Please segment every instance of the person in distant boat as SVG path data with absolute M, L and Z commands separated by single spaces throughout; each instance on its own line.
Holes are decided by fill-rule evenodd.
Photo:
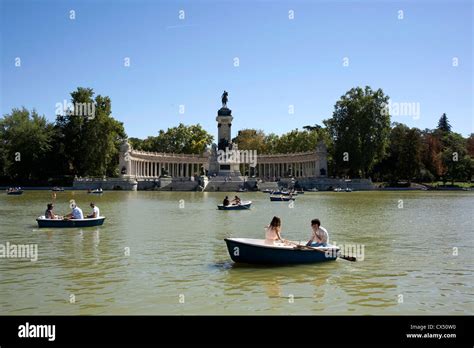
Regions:
M 223 201 L 223 206 L 229 206 L 230 202 L 228 198 L 228 197 L 227 195 Z
M 82 209 L 77 206 L 76 203 L 71 203 L 71 209 L 72 209 L 71 213 L 66 215 L 65 218 L 70 219 L 84 219 L 84 215 L 83 214 Z
M 100 215 L 100 211 L 98 207 L 92 202 L 91 201 L 90 206 L 92 209 L 92 213 L 89 215 L 87 215 L 87 218 L 98 218 Z
M 329 242 L 329 236 L 327 231 L 323 226 L 322 228 L 321 223 L 319 219 L 313 219 L 311 222 L 312 231 L 312 235 L 310 240 L 308 241 L 306 245 L 308 246 L 315 247 L 323 246 L 324 248 Z
M 268 244 L 274 244 L 276 240 L 277 241 L 281 242 L 286 243 L 286 240 L 282 239 L 281 236 L 281 220 L 278 216 L 274 216 L 271 222 L 267 227 L 266 225 L 265 236 L 265 243 Z
M 53 210 L 54 206 L 52 203 L 48 203 L 47 206 L 47 210 L 45 212 L 45 218 L 48 219 L 57 219 L 58 217 L 58 216 L 54 214 Z
M 232 201 L 232 203 L 236 205 L 240 205 L 241 203 L 241 199 L 237 196 L 236 195 Z

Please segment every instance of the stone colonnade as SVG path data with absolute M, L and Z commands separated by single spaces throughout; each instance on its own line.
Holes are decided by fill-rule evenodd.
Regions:
M 209 169 L 209 153 L 205 153 L 201 155 L 146 152 L 130 149 L 126 154 L 121 157 L 122 169 L 122 175 L 139 179 L 148 178 L 157 178 L 166 173 L 168 175 L 172 177 L 190 177 L 204 173 Z M 256 167 L 251 167 L 249 163 L 244 163 L 240 164 L 240 169 L 241 175 L 255 176 L 264 180 L 272 180 L 291 177 L 297 178 L 312 177 L 323 177 L 327 175 L 327 167 L 326 152 L 317 150 L 315 151 L 289 154 L 259 155 L 256 156 Z
M 321 165 L 321 159 L 315 151 L 310 152 L 287 154 L 265 155 L 257 155 L 257 163 L 255 168 L 251 168 L 249 164 L 241 164 L 241 173 L 250 175 L 254 175 L 262 179 L 286 178 L 290 177 L 299 178 L 307 177 L 324 176 L 326 169 L 321 173 L 320 169 Z
M 130 166 L 129 176 L 139 178 L 157 178 L 166 173 L 168 175 L 172 177 L 190 177 L 196 175 L 200 175 L 203 170 L 207 169 L 208 163 L 208 156 L 198 155 L 146 152 L 134 150 L 131 150 L 128 154 L 128 159 Z

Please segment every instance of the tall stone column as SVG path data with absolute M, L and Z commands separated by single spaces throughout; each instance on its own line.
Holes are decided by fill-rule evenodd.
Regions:
M 130 154 L 132 149 L 130 143 L 129 145 L 128 141 L 124 141 L 121 145 L 120 147 L 119 158 L 119 170 L 120 176 L 124 178 L 128 178 L 131 177 L 131 173 L 132 167 L 131 162 L 132 162 Z
M 322 176 L 324 177 L 328 175 L 327 154 L 327 148 L 324 142 L 320 141 L 317 146 L 316 149 L 316 159 L 315 172 L 315 176 Z M 323 173 L 320 172 L 323 171 Z

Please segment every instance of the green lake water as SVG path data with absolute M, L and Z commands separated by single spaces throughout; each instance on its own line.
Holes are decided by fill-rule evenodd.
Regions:
M 43 214 L 52 193 L 47 191 L 26 191 L 22 196 L 0 195 L 0 244 L 38 244 L 38 259 L 35 263 L 24 259 L 0 258 L 0 314 L 13 315 L 54 314 L 79 315 L 100 314 L 241 314 L 248 315 L 271 314 L 304 314 L 319 315 L 350 314 L 473 314 L 474 310 L 474 194 L 469 192 L 397 192 L 307 193 L 298 197 L 293 207 L 284 202 L 270 202 L 267 193 L 241 193 L 242 199 L 254 201 L 251 211 L 218 211 L 215 206 L 223 200 L 223 193 L 171 192 L 106 192 L 100 197 L 81 192 L 58 192 L 55 201 L 56 213 L 67 213 L 70 198 L 75 200 L 85 213 L 89 213 L 88 203 L 93 199 L 107 218 L 104 226 L 84 229 L 38 229 L 34 218 Z M 310 235 L 310 220 L 317 217 L 328 230 L 331 242 L 344 245 L 355 244 L 364 245 L 364 259 L 356 263 L 340 260 L 320 264 L 280 267 L 259 267 L 234 264 L 230 259 L 224 241 L 226 237 L 264 238 L 264 227 L 274 215 L 281 216 L 283 224 L 282 236 L 292 240 L 307 240 Z

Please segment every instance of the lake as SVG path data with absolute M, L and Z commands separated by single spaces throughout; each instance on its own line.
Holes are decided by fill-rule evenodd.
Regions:
M 270 202 L 267 193 L 238 193 L 242 199 L 254 201 L 251 211 L 218 211 L 216 207 L 225 196 L 221 193 L 179 192 L 107 192 L 98 196 L 76 191 L 56 192 L 55 213 L 69 213 L 69 200 L 74 198 L 85 213 L 90 213 L 89 202 L 93 199 L 107 218 L 103 226 L 83 229 L 38 229 L 35 218 L 43 214 L 53 194 L 48 191 L 26 191 L 20 196 L 0 195 L 0 244 L 38 244 L 38 258 L 36 262 L 24 259 L 0 258 L 0 313 L 10 315 L 55 314 L 77 315 L 128 314 L 241 314 L 245 315 L 274 314 L 332 315 L 337 314 L 472 314 L 474 299 L 473 283 L 474 233 L 474 194 L 470 192 L 319 192 L 300 195 L 292 207 L 286 202 Z M 281 267 L 234 265 L 229 256 L 223 239 L 227 237 L 264 238 L 264 228 L 275 214 L 282 218 L 282 237 L 293 240 L 308 240 L 311 234 L 310 219 L 320 218 L 323 226 L 328 229 L 331 242 L 344 245 L 355 244 L 364 246 L 363 260 L 356 262 L 341 260 L 319 264 Z

